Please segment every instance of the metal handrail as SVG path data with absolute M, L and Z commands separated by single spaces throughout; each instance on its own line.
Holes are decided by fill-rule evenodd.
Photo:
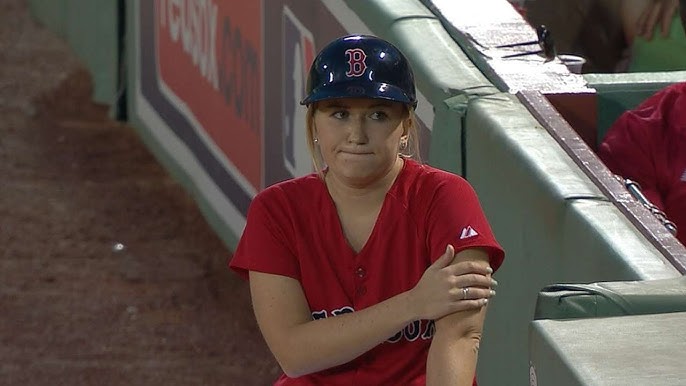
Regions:
M 634 198 L 635 198 L 655 216 L 668 230 L 668 231 L 674 235 L 677 233 L 677 228 L 674 222 L 670 221 L 664 211 L 663 211 L 655 205 L 642 193 L 642 189 L 639 183 L 630 179 L 617 176 Z

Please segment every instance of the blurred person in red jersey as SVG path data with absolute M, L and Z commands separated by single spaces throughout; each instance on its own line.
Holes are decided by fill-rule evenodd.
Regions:
M 613 124 L 599 148 L 599 156 L 613 173 L 637 182 L 642 187 L 642 193 L 656 206 L 666 214 L 667 218 L 677 226 L 677 238 L 686 246 L 686 82 L 675 84 L 664 89 L 649 98 L 636 108 L 626 112 Z

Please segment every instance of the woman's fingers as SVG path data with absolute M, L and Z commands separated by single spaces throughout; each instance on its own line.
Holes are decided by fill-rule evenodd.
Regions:
M 493 280 L 489 276 L 481 274 L 463 274 L 461 275 L 455 275 L 450 278 L 452 284 L 455 288 L 476 287 L 489 288 L 493 285 Z
M 465 261 L 463 262 L 459 262 L 443 268 L 443 270 L 453 275 L 474 274 L 485 275 L 489 275 L 493 273 L 492 269 L 489 265 L 484 262 L 474 261 Z
M 431 270 L 439 270 L 445 268 L 450 265 L 454 258 L 455 253 L 453 245 L 448 244 L 445 251 L 428 269 Z
M 472 299 L 460 301 L 454 303 L 453 308 L 449 313 L 446 313 L 446 315 L 450 313 L 469 310 L 474 310 L 479 309 L 485 306 L 489 303 L 489 298 L 480 298 L 478 299 Z
M 649 9 L 647 20 L 643 27 L 643 31 L 644 37 L 648 40 L 652 39 L 655 26 L 660 15 L 662 11 L 662 1 L 655 1 L 653 7 Z
M 415 307 L 418 318 L 425 319 L 435 319 L 456 312 L 467 310 L 477 309 L 486 305 L 488 301 L 496 293 L 492 289 L 496 283 L 491 277 L 493 271 L 486 260 L 456 259 L 456 254 L 452 245 L 447 245 L 444 253 L 431 265 L 427 269 L 410 293 L 410 304 Z
M 654 0 L 646 7 L 637 20 L 637 34 L 647 40 L 651 40 L 652 39 L 656 24 L 660 23 L 661 36 L 668 37 L 673 17 L 678 7 L 678 0 Z
M 488 299 L 496 295 L 496 291 L 488 288 L 476 287 L 462 287 L 460 288 L 455 288 L 451 293 L 452 300 L 456 302 L 461 301 L 467 301 L 483 299 Z
M 677 0 L 668 0 L 664 6 L 666 10 L 662 14 L 661 27 L 662 37 L 668 37 L 670 32 L 671 24 L 676 13 L 678 9 L 679 5 Z
M 451 306 L 450 311 L 443 314 L 441 316 L 454 312 L 479 309 L 485 306 L 489 303 L 489 299 L 495 296 L 495 291 L 476 287 L 466 287 L 464 288 L 457 288 L 451 292 Z

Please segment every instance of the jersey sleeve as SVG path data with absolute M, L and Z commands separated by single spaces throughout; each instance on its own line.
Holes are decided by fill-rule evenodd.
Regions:
M 438 259 L 445 251 L 448 244 L 452 244 L 456 252 L 471 248 L 480 247 L 486 249 L 490 257 L 490 264 L 494 271 L 498 269 L 504 260 L 504 251 L 496 240 L 475 192 L 469 183 L 460 177 L 454 175 L 446 178 L 435 189 L 427 215 L 428 245 L 432 262 Z
M 666 117 L 666 112 L 662 106 L 665 93 L 660 92 L 647 100 L 635 109 L 627 111 L 620 116 L 609 129 L 603 141 L 599 147 L 598 154 L 601 159 L 612 172 L 622 177 L 627 178 L 639 183 L 645 196 L 654 204 L 664 210 L 664 206 L 660 192 L 663 178 L 669 168 L 662 156 L 665 152 L 666 147 L 663 143 L 663 122 Z
M 248 213 L 246 226 L 236 249 L 229 263 L 229 268 L 247 280 L 249 271 L 255 271 L 286 276 L 300 280 L 299 264 L 289 238 L 287 228 L 283 225 L 289 223 L 283 219 L 278 205 L 271 205 L 274 209 L 270 210 L 269 200 L 259 193 L 251 203 Z

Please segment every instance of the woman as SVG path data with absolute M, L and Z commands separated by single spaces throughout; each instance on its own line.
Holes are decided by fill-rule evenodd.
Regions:
M 307 135 L 317 173 L 276 184 L 259 193 L 251 203 L 247 224 L 230 266 L 249 280 L 255 316 L 267 344 L 284 371 L 275 385 L 472 385 L 487 301 L 494 294 L 491 274 L 502 262 L 503 252 L 493 236 L 472 188 L 461 177 L 420 164 L 399 152 L 409 149 L 417 151 L 414 111 L 416 104 L 414 79 L 409 63 L 396 47 L 377 37 L 356 35 L 336 39 L 318 53 L 310 71 L 307 89 Z

